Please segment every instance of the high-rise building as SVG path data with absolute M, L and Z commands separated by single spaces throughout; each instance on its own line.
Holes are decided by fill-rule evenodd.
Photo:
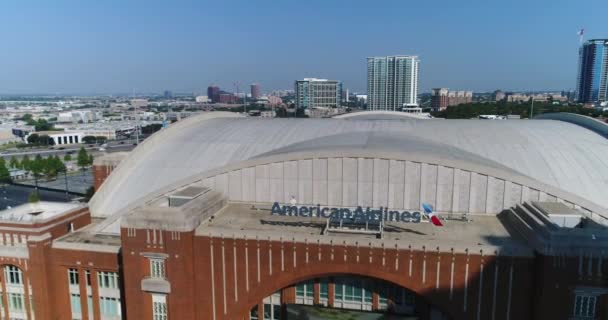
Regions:
M 296 80 L 295 85 L 295 91 L 296 107 L 304 109 L 315 108 L 335 108 L 341 106 L 342 90 L 342 84 L 340 81 L 314 78 L 306 78 L 302 80 Z
M 229 92 L 227 92 L 221 91 L 218 96 L 218 103 L 227 104 L 235 104 L 239 102 L 239 97 Z
M 447 88 L 432 88 L 431 105 L 434 111 L 440 111 L 445 109 L 449 106 L 454 106 L 458 105 L 472 102 L 473 95 L 473 91 L 451 91 Z
M 608 39 L 593 39 L 584 43 L 579 50 L 579 61 L 577 85 L 577 101 L 583 103 L 600 103 L 608 100 Z
M 506 93 L 500 90 L 496 90 L 495 92 L 494 90 L 493 97 L 496 102 L 498 102 L 504 100 L 506 97 Z
M 173 97 L 173 93 L 171 91 L 167 90 L 166 89 L 163 93 L 163 97 L 166 99 L 171 99 Z
M 251 89 L 251 98 L 254 99 L 258 99 L 261 95 L 260 85 L 258 83 L 254 83 L 250 85 Z
M 212 85 L 208 87 L 207 92 L 208 99 L 211 100 L 212 103 L 218 103 L 219 101 L 220 89 L 218 86 Z
M 417 56 L 388 56 L 384 57 L 368 57 L 368 110 L 400 110 L 404 107 L 417 106 L 418 78 L 419 60 Z
M 446 109 L 448 105 L 448 97 L 449 89 L 445 88 L 433 88 L 432 91 L 431 102 L 431 106 L 433 110 L 438 111 Z

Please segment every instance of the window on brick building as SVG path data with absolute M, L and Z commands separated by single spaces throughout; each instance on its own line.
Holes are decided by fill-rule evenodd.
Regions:
M 86 270 L 85 272 L 86 280 L 86 284 L 87 286 L 91 286 L 91 274 L 90 270 Z
M 114 272 L 99 272 L 98 275 L 98 280 L 99 284 L 98 284 L 100 288 L 113 289 L 117 289 L 119 288 L 118 279 L 118 273 Z
M 258 312 L 258 306 L 254 306 L 250 311 L 250 320 L 257 320 L 259 319 Z
M 20 293 L 8 293 L 7 297 L 9 310 L 13 311 L 17 311 L 21 312 L 25 310 L 25 308 L 24 295 Z
M 263 315 L 263 320 L 281 320 L 281 293 L 282 292 L 278 291 L 263 300 L 264 304 Z
M 5 270 L 5 277 L 7 284 L 18 285 L 22 285 L 23 283 L 22 271 L 17 267 L 15 266 L 6 266 L 4 272 Z
M 575 296 L 574 307 L 574 314 L 575 319 L 594 319 L 595 317 L 596 302 L 597 298 L 596 296 L 582 294 L 578 294 Z
M 311 298 L 313 297 L 314 285 L 313 281 L 307 281 L 305 282 L 301 282 L 296 285 L 296 297 L 301 298 Z
M 81 314 L 81 309 L 80 296 L 81 295 L 72 293 L 70 296 L 70 299 L 72 316 Z
M 328 299 L 329 294 L 328 293 L 328 280 L 326 279 L 321 279 L 320 284 L 320 299 Z
M 69 284 L 72 285 L 78 285 L 79 283 L 79 277 L 78 270 L 73 268 L 69 268 L 68 270 L 68 274 Z
M 88 295 L 87 298 L 87 305 L 88 309 L 89 319 L 93 319 L 93 299 L 91 295 Z
M 163 259 L 159 259 L 151 258 L 150 261 L 151 277 L 154 278 L 165 278 L 165 262 Z
M 103 318 L 116 318 L 120 317 L 121 313 L 120 299 L 111 297 L 100 297 L 99 302 L 100 300 L 100 312 Z
M 165 295 L 154 295 L 152 296 L 153 304 L 153 320 L 167 320 L 168 318 L 167 308 L 166 297 Z
M 372 302 L 372 290 L 370 290 L 370 287 L 366 281 L 360 279 L 346 278 L 336 278 L 335 283 L 335 300 L 343 302 L 347 302 L 371 304 Z

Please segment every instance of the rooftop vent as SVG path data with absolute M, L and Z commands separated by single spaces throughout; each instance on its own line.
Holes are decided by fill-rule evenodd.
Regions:
M 195 186 L 190 186 L 183 189 L 173 194 L 169 195 L 169 207 L 179 207 L 192 200 L 196 198 L 209 190 L 208 188 Z
M 562 203 L 558 202 L 533 202 L 534 206 L 536 207 L 544 214 L 549 218 L 552 223 L 560 227 L 567 228 L 574 228 L 580 226 L 583 218 L 583 214 L 582 213 L 571 208 Z

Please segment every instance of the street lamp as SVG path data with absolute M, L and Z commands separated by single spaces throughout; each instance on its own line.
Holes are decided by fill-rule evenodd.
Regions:
M 64 169 L 65 186 L 65 192 L 66 198 L 66 202 L 69 201 L 68 183 L 67 174 L 67 167 L 65 171 Z

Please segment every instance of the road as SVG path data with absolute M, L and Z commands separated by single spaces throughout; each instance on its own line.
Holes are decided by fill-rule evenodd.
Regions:
M 74 192 L 82 193 L 82 194 L 86 193 L 87 189 L 94 185 L 94 179 L 91 168 L 83 172 L 74 172 L 68 173 L 67 178 L 68 190 Z M 37 182 L 39 186 L 54 189 L 61 190 L 65 190 L 66 186 L 66 180 L 64 175 L 59 175 L 56 179 L 48 181 L 41 180 Z M 20 184 L 25 184 L 33 186 L 35 185 L 35 181 L 31 180 L 24 181 L 19 181 Z
M 131 151 L 136 147 L 131 140 L 122 140 L 123 144 L 119 143 L 122 141 L 109 141 L 105 151 L 99 151 L 100 146 L 82 145 L 75 145 L 67 147 L 64 149 L 60 149 L 56 146 L 52 149 L 46 148 L 42 149 L 42 148 L 26 150 L 11 150 L 0 153 L 0 156 L 8 160 L 14 156 L 19 159 L 26 155 L 31 158 L 39 154 L 43 157 L 46 157 L 50 155 L 57 155 L 61 157 L 68 153 L 70 153 L 74 155 L 84 146 L 86 150 L 96 156 L 100 156 L 107 152 Z
M 34 188 L 30 187 L 11 185 L 0 186 L 0 210 L 6 209 L 9 207 L 14 207 L 26 203 L 30 194 L 34 191 Z M 39 190 L 40 200 L 45 201 L 66 202 L 66 195 L 64 192 L 60 192 L 43 190 Z M 78 196 L 68 195 L 67 199 L 71 200 L 76 198 Z

